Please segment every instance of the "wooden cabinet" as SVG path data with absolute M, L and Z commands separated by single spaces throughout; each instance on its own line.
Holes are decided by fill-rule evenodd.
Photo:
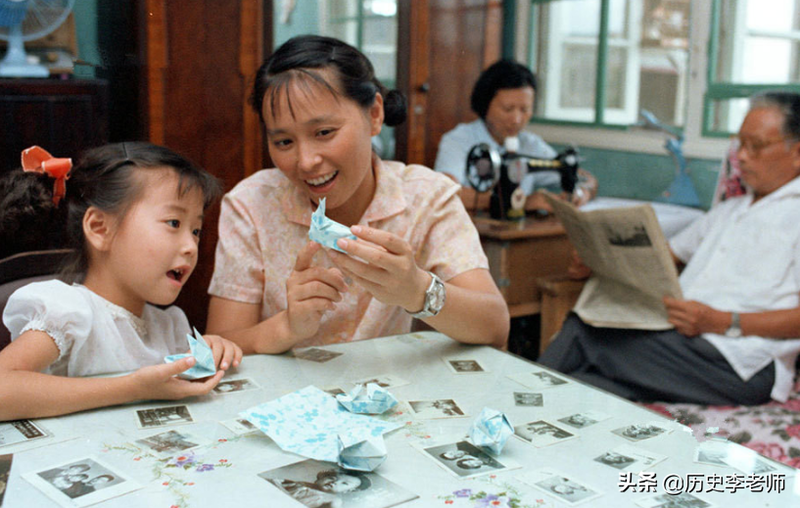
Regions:
M 20 166 L 20 151 L 32 145 L 41 146 L 56 156 L 77 158 L 83 150 L 106 143 L 108 139 L 108 84 L 105 80 L 1 79 L 0 84 L 0 156 L 2 160 L 0 171 L 8 171 Z

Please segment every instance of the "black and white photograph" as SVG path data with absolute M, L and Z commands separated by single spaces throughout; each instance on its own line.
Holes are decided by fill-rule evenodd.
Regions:
M 705 501 L 687 492 L 683 492 L 674 495 L 668 494 L 660 494 L 636 500 L 636 504 L 643 508 L 708 508 L 712 506 L 711 503 Z
M 643 223 L 632 223 L 627 225 L 615 224 L 613 228 L 608 224 L 603 224 L 608 242 L 612 245 L 620 247 L 650 247 L 652 243 Z
M 599 463 L 621 471 L 638 473 L 647 469 L 659 463 L 667 458 L 667 456 L 629 445 L 622 445 L 597 456 L 593 460 Z
M 293 350 L 293 354 L 296 358 L 321 363 L 329 361 L 342 355 L 343 353 L 326 350 L 321 348 L 312 347 L 310 348 Z
M 634 424 L 615 429 L 611 431 L 613 433 L 631 441 L 636 442 L 644 440 L 658 436 L 662 434 L 667 433 L 667 429 L 653 424 Z
M 596 411 L 589 410 L 584 412 L 574 414 L 564 417 L 558 419 L 557 421 L 576 429 L 582 429 L 588 427 L 606 419 L 610 418 L 610 415 Z
M 450 371 L 456 374 L 466 374 L 483 373 L 488 371 L 476 360 L 469 359 L 443 358 Z
M 410 384 L 408 381 L 392 374 L 385 374 L 377 376 L 372 376 L 352 381 L 352 385 L 375 383 L 384 388 L 391 388 Z
M 416 499 L 417 495 L 391 482 L 378 474 L 344 470 L 332 464 L 311 460 L 307 460 L 259 473 L 259 477 L 265 480 L 281 492 L 309 508 L 389 508 Z
M 0 506 L 2 506 L 4 496 L 9 479 L 10 473 L 11 468 L 13 460 L 13 454 L 5 454 L 0 456 Z
M 454 399 L 438 399 L 436 400 L 422 400 L 408 401 L 408 405 L 413 416 L 419 419 L 459 418 L 468 416 Z
M 726 461 L 731 443 L 711 440 L 705 441 L 695 448 L 694 461 L 699 463 L 724 467 L 730 467 Z
M 541 407 L 543 406 L 543 396 L 541 393 L 529 392 L 514 392 L 514 401 L 516 406 Z
M 172 406 L 139 410 L 136 411 L 137 423 L 140 428 L 151 428 L 192 423 L 194 421 L 186 405 L 181 405 L 177 406 Z
M 253 433 L 258 433 L 260 432 L 256 426 L 249 421 L 242 418 L 235 419 L 219 422 L 224 426 L 238 436 L 245 435 Z
M 550 468 L 544 468 L 526 473 L 517 477 L 518 480 L 533 486 L 539 489 L 552 497 L 568 504 L 572 506 L 584 503 L 601 495 L 602 493 L 578 481 Z
M 552 423 L 542 420 L 538 420 L 519 425 L 514 427 L 515 435 L 521 439 L 537 447 L 542 447 L 565 441 L 576 437 L 576 435 Z
M 328 387 L 323 387 L 320 389 L 331 395 L 335 397 L 337 395 L 346 393 L 344 389 L 343 389 L 339 386 L 326 386 Z
M 416 446 L 421 452 L 440 466 L 458 478 L 472 477 L 495 473 L 516 467 L 516 462 L 512 465 L 500 461 L 469 442 L 464 440 L 447 443 L 443 443 L 430 446 Z
M 140 488 L 139 484 L 119 471 L 112 468 L 93 457 L 88 457 L 38 471 L 22 474 L 23 478 L 39 489 L 49 497 L 63 506 L 87 506 L 119 496 Z
M 225 394 L 239 392 L 248 390 L 259 389 L 260 387 L 252 380 L 248 378 L 241 379 L 223 380 L 214 387 L 213 392 L 220 394 Z
M 512 374 L 507 377 L 531 389 L 536 390 L 566 385 L 570 381 L 545 371 L 534 371 L 522 373 Z
M 39 425 L 29 420 L 17 420 L 0 423 L 0 447 L 9 446 L 18 443 L 31 441 L 37 439 L 48 437 L 49 434 Z
M 209 443 L 208 439 L 203 439 L 188 433 L 175 430 L 171 430 L 162 432 L 135 441 L 135 444 L 160 456 L 171 456 Z

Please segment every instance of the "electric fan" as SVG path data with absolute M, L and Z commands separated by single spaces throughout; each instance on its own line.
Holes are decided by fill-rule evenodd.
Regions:
M 41 38 L 49 34 L 65 21 L 74 4 L 74 0 L 0 0 L 0 39 L 8 41 L 8 47 L 6 55 L 0 63 L 0 77 L 49 77 L 49 71 L 45 66 L 29 62 L 24 47 L 24 42 Z

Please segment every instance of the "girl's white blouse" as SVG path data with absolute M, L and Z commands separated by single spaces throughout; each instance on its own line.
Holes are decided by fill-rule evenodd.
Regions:
M 140 317 L 108 301 L 79 284 L 68 285 L 60 281 L 52 280 L 29 284 L 15 291 L 9 299 L 3 314 L 3 321 L 11 333 L 12 341 L 28 330 L 44 331 L 53 339 L 60 352 L 58 359 L 43 371 L 50 374 L 74 377 L 118 373 L 132 371 L 142 367 L 163 363 L 166 355 L 189 352 L 186 336 L 191 330 L 184 312 L 175 306 L 163 310 L 148 304 Z

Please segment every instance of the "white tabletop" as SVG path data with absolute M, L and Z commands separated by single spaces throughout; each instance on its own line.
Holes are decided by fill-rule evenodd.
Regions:
M 774 467 L 773 476 L 783 478 L 771 493 L 752 491 L 750 482 L 731 493 L 734 476 L 749 477 L 734 467 L 695 463 L 697 442 L 688 429 L 644 408 L 574 381 L 545 389 L 529 389 L 510 377 L 545 369 L 538 365 L 492 348 L 461 345 L 438 333 L 427 332 L 323 347 L 344 354 L 322 364 L 289 356 L 247 356 L 240 367 L 225 379 L 250 378 L 261 388 L 182 401 L 188 406 L 195 423 L 145 430 L 138 427 L 134 410 L 175 405 L 167 402 L 136 404 L 35 421 L 51 433 L 51 437 L 0 448 L 0 455 L 13 453 L 13 462 L 3 507 L 59 506 L 25 479 L 35 473 L 93 456 L 143 488 L 101 502 L 98 506 L 143 507 L 302 506 L 257 474 L 307 459 L 282 450 L 264 434 L 237 435 L 219 422 L 237 418 L 238 412 L 311 385 L 323 388 L 338 386 L 348 391 L 357 379 L 390 374 L 408 381 L 407 385 L 388 388 L 402 403 L 380 419 L 401 423 L 403 427 L 386 435 L 387 459 L 374 473 L 381 477 L 372 487 L 379 490 L 383 479 L 416 498 L 402 506 L 514 506 L 518 507 L 571 506 L 568 501 L 522 482 L 519 477 L 548 466 L 601 495 L 578 505 L 596 507 L 636 506 L 664 490 L 664 480 L 686 482 L 689 474 L 706 483 L 694 495 L 714 507 L 800 506 L 800 487 L 793 470 L 762 458 Z M 570 429 L 577 437 L 539 448 L 512 435 L 496 460 L 517 467 L 473 478 L 459 478 L 417 449 L 442 441 L 456 441 L 464 437 L 472 422 L 485 406 L 504 412 L 514 426 L 542 419 L 551 422 L 576 413 L 604 413 L 608 418 L 581 430 Z M 620 471 L 593 459 L 624 444 L 667 457 L 642 476 L 629 478 L 636 485 L 639 478 L 654 480 L 654 492 L 620 491 Z M 205 445 L 181 456 L 160 457 L 136 445 L 135 441 L 166 430 L 186 431 L 207 441 Z M 423 420 L 414 418 L 405 405 L 406 400 L 454 399 L 468 416 L 461 418 Z M 611 431 L 633 424 L 646 424 L 654 422 L 670 432 L 634 444 Z M 487 372 L 456 374 L 442 358 L 476 359 Z M 541 392 L 542 407 L 515 406 L 514 392 Z M 340 503 L 310 505 L 380 508 L 383 504 L 363 500 L 366 493 L 359 498 L 343 496 Z M 718 477 L 717 493 L 707 483 Z M 729 445 L 746 455 L 750 452 L 737 445 Z

